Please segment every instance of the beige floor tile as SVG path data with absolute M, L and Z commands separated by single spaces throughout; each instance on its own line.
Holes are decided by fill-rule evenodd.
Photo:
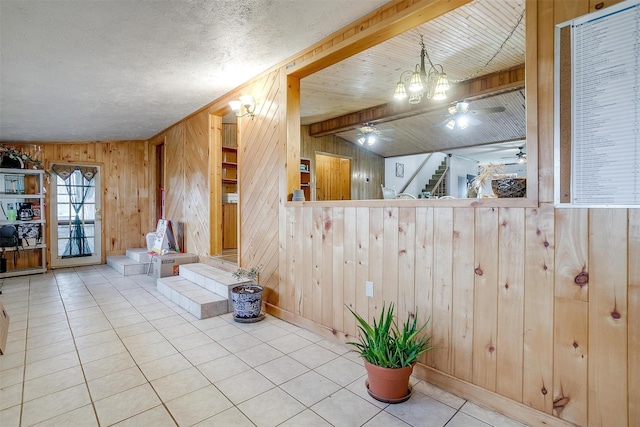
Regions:
M 198 369 L 213 383 L 220 381 L 233 376 L 250 369 L 250 367 L 235 355 L 231 354 L 200 365 L 198 365 Z
M 491 425 L 472 417 L 471 416 L 461 412 L 459 412 L 445 425 L 448 427 L 489 427 Z
M 317 344 L 337 354 L 342 355 L 349 353 L 353 348 L 339 342 L 333 341 L 326 339 L 317 342 Z
M 215 386 L 229 399 L 236 405 L 275 387 L 273 383 L 259 373 L 254 370 L 248 370 L 216 383 Z
M 19 404 L 12 407 L 6 409 L 0 410 L 0 424 L 4 427 L 20 427 L 20 415 L 21 409 Z
M 41 376 L 25 382 L 23 400 L 25 402 L 51 394 L 86 382 L 80 365 L 67 369 L 63 370 L 47 375 Z
M 274 324 L 271 324 L 266 326 L 249 332 L 253 336 L 264 342 L 270 341 L 274 339 L 282 337 L 291 333 L 285 329 L 282 328 Z
M 0 389 L 23 382 L 24 369 L 24 365 L 4 370 L 0 374 Z
M 301 364 L 288 356 L 285 356 L 271 361 L 254 368 L 259 372 L 275 384 L 279 385 L 309 371 L 309 368 Z
M 41 427 L 51 427 L 70 426 L 68 427 L 76 426 L 89 427 L 98 426 L 98 423 L 95 412 L 92 405 L 86 405 L 77 409 L 70 411 L 37 424 L 34 426 Z
M 414 391 L 410 399 L 405 402 L 398 404 L 388 405 L 385 409 L 385 411 L 411 425 L 422 425 L 426 427 L 442 427 L 447 423 L 456 412 L 456 410 L 446 405 L 420 393 Z
M 138 323 L 133 325 L 127 326 L 120 328 L 115 328 L 116 332 L 120 338 L 124 338 L 133 336 L 149 332 L 156 331 L 155 327 L 151 323 L 147 322 Z
M 177 353 L 177 351 L 168 341 L 164 341 L 145 346 L 128 350 L 134 359 L 139 365 L 142 364 Z
M 194 367 L 192 367 L 160 378 L 155 380 L 151 381 L 153 387 L 164 403 L 207 386 L 212 383 Z
M 160 334 L 156 329 L 150 331 L 131 336 L 123 337 L 122 341 L 127 348 L 130 349 L 146 346 L 160 342 L 167 341 L 165 337 Z
M 342 389 L 319 402 L 310 408 L 323 418 L 336 427 L 345 426 L 360 426 L 368 421 L 382 410 L 356 395 L 345 389 Z
M 42 421 L 48 420 L 89 404 L 90 398 L 85 384 L 81 384 L 28 402 L 23 403 L 22 426 L 29 426 Z
M 52 315 L 33 319 L 29 319 L 28 324 L 29 328 L 35 327 L 61 321 L 67 321 L 67 315 L 64 313 L 60 313 L 58 314 Z M 10 318 L 11 322 L 15 321 L 19 321 L 19 316 L 10 313 Z
M 284 353 L 290 353 L 299 350 L 312 344 L 312 342 L 296 334 L 289 334 L 270 341 L 269 345 Z
M 76 350 L 75 343 L 73 339 L 69 339 L 46 346 L 41 346 L 29 349 L 28 349 L 26 357 L 27 363 L 37 362 L 37 361 L 49 358 L 66 353 L 68 353 Z
M 185 357 L 178 353 L 176 353 L 166 357 L 157 359 L 143 364 L 139 364 L 139 366 L 146 378 L 150 381 L 190 368 L 192 365 Z
M 232 354 L 229 351 L 215 342 L 210 342 L 212 343 L 208 344 L 188 350 L 182 352 L 183 355 L 195 366 L 214 360 L 218 358 L 226 356 Z
M 136 365 L 136 364 L 130 354 L 125 352 L 126 353 L 121 353 L 93 362 L 82 365 L 87 381 L 89 381 L 114 373 L 127 369 Z
M 120 427 L 141 427 L 145 426 L 150 427 L 174 427 L 176 425 L 164 406 L 156 406 L 156 407 L 117 423 L 115 426 Z
M 60 371 L 79 365 L 80 362 L 78 358 L 78 354 L 74 351 L 59 355 L 27 364 L 25 370 L 25 380 L 30 380 L 45 375 Z
M 498 427 L 521 427 L 525 425 L 503 415 L 470 402 L 466 402 L 459 411 L 493 426 Z
M 332 381 L 313 371 L 308 372 L 282 384 L 280 387 L 293 397 L 308 407 L 309 407 L 338 391 L 341 387 Z
M 148 320 L 143 316 L 136 312 L 135 314 L 124 316 L 109 320 L 114 329 L 120 327 L 129 326 L 134 324 L 146 322 Z
M 83 349 L 97 345 L 113 341 L 119 340 L 118 335 L 111 329 L 109 329 L 104 331 L 93 334 L 87 335 L 80 337 L 75 338 L 76 345 L 78 349 Z
M 349 384 L 364 375 L 366 371 L 363 366 L 344 357 L 338 357 L 315 369 L 315 371 L 328 378 L 340 385 L 345 386 Z
M 68 321 L 65 319 L 61 319 L 61 320 L 37 326 L 28 326 L 28 332 L 30 339 L 44 334 L 48 334 L 60 331 L 69 331 L 70 327 Z
M 159 330 L 169 328 L 175 326 L 187 324 L 189 323 L 188 321 L 179 315 L 174 312 L 174 314 L 170 316 L 152 320 L 148 320 L 155 328 Z
M 4 410 L 14 406 L 20 404 L 22 399 L 22 391 L 23 385 L 21 382 L 10 386 L 0 388 L 0 410 Z
M 29 336 L 27 339 L 27 349 L 30 349 L 38 347 L 47 346 L 58 342 L 67 340 L 72 339 L 71 329 L 67 327 L 66 329 L 59 330 L 39 335 L 33 337 Z
M 78 350 L 79 355 L 82 363 L 88 363 L 121 353 L 128 351 L 124 345 L 119 339 L 115 341 L 111 341 Z
M 323 338 L 323 337 L 312 332 L 304 329 L 300 329 L 294 333 L 312 342 L 316 343 L 324 339 Z
M 181 352 L 208 344 L 213 343 L 213 340 L 209 336 L 202 332 L 198 331 L 197 332 L 173 338 L 169 340 L 173 346 Z
M 419 392 L 443 403 L 456 409 L 460 409 L 465 402 L 465 400 L 451 393 L 449 393 L 425 381 L 419 380 L 413 385 L 414 392 Z
M 217 342 L 231 352 L 235 353 L 252 348 L 263 343 L 261 340 L 250 334 L 246 333 L 241 334 L 237 335 L 223 339 L 218 340 Z
M 227 324 L 227 322 L 218 316 L 205 319 L 201 319 L 193 322 L 192 323 L 195 327 L 202 331 L 204 331 Z
M 183 323 L 177 325 L 159 329 L 159 332 L 166 338 L 170 340 L 176 338 L 181 337 L 199 332 L 201 332 L 197 328 L 189 323 Z
M 169 410 L 180 426 L 190 426 L 217 414 L 233 406 L 231 402 L 214 386 L 210 385 L 165 403 Z
M 326 426 L 331 427 L 331 425 L 317 414 L 310 409 L 306 409 L 306 410 L 298 414 L 278 426 L 283 427 L 298 427 L 305 426 L 322 427 Z
M 227 324 L 203 331 L 214 340 L 217 341 L 223 340 L 227 338 L 236 336 L 245 333 L 238 327 L 232 324 L 227 323 Z
M 251 348 L 237 352 L 236 355 L 246 363 L 252 367 L 256 367 L 263 364 L 284 356 L 284 353 L 283 353 L 266 343 L 263 343 Z
M 257 427 L 269 427 L 278 425 L 300 413 L 306 409 L 301 403 L 290 396 L 282 390 L 278 388 L 274 388 L 262 394 L 242 403 L 237 406 Z
M 103 320 L 97 320 L 94 322 L 83 322 L 71 327 L 73 332 L 74 337 L 76 338 L 112 329 L 111 324 L 105 319 Z
M 110 425 L 146 411 L 160 404 L 161 402 L 149 384 L 147 383 L 95 402 L 95 408 L 101 425 Z
M 103 318 L 103 313 L 100 307 L 99 308 L 94 300 L 92 305 L 87 307 L 70 311 L 67 312 L 67 316 L 71 322 L 78 322 L 80 318 L 94 317 L 98 317 Z
M 195 425 L 195 427 L 222 427 L 220 426 L 229 427 L 255 427 L 255 425 L 235 407 L 232 407 L 218 414 L 204 420 Z
M 316 344 L 313 344 L 289 354 L 290 357 L 308 367 L 313 369 L 330 361 L 339 357 L 337 354 L 323 347 Z
M 88 384 L 89 389 L 93 401 L 100 400 L 143 384 L 148 382 L 138 367 L 132 367 L 89 381 Z
M 25 356 L 25 352 L 12 353 L 14 354 L 3 355 L 0 359 L 0 372 L 10 369 L 13 369 L 20 366 L 24 366 Z
M 388 413 L 389 412 L 382 411 L 375 416 L 363 426 L 370 427 L 409 427 L 410 425 Z M 446 425 L 449 427 L 449 424 Z
M 8 355 L 17 353 L 24 354 L 26 347 L 26 337 L 19 337 L 21 336 L 16 337 L 17 334 L 9 333 L 6 344 L 4 348 L 3 355 Z M 23 333 L 19 335 L 24 335 Z
M 367 376 L 365 374 L 352 382 L 345 387 L 348 390 L 362 398 L 372 404 L 381 408 L 384 408 L 390 404 L 382 402 L 375 399 L 369 395 L 366 385 Z
M 139 310 L 140 314 L 141 312 L 147 320 L 150 321 L 161 319 L 177 315 L 176 312 L 169 308 L 164 304 L 156 305 L 154 310 L 146 309 L 148 310 Z

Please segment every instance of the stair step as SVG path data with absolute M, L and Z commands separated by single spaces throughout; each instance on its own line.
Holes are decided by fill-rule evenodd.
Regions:
M 151 258 L 146 248 L 134 248 L 126 250 L 126 256 L 137 262 L 142 263 L 146 263 L 150 262 Z
M 107 256 L 107 264 L 113 268 L 121 274 L 125 276 L 143 274 L 147 273 L 149 263 L 147 261 L 146 263 L 138 262 L 124 255 L 115 255 L 113 256 Z
M 233 277 L 232 273 L 203 263 L 192 263 L 181 266 L 179 274 L 182 277 L 196 284 L 209 291 L 226 297 L 229 302 L 229 311 L 232 311 L 231 298 L 231 288 L 239 284 L 251 282 L 243 278 L 239 280 Z
M 225 297 L 210 291 L 183 277 L 179 276 L 172 276 L 157 279 L 156 285 L 159 292 L 199 319 L 203 319 L 224 314 L 229 312 L 229 300 Z M 181 272 L 184 267 L 185 266 L 181 266 Z

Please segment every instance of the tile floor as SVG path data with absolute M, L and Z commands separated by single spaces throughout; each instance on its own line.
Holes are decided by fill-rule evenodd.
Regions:
M 55 271 L 44 274 L 4 280 L 1 298 L 11 319 L 6 354 L 0 357 L 0 425 L 4 427 L 23 426 L 205 426 L 446 426 L 450 427 L 523 426 L 517 422 L 448 393 L 423 381 L 413 380 L 413 396 L 404 404 L 386 405 L 369 397 L 364 387 L 365 371 L 357 355 L 344 346 L 271 316 L 256 324 L 238 324 L 228 315 L 200 321 L 156 292 L 153 278 L 144 275 L 124 277 L 105 265 Z

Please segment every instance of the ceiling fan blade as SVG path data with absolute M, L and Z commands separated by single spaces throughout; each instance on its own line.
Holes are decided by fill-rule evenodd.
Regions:
M 500 107 L 494 107 L 478 109 L 471 110 L 470 109 L 469 114 L 475 115 L 482 114 L 494 113 L 503 112 L 507 109 L 503 106 L 498 106 Z
M 432 126 L 432 128 L 439 128 L 445 126 L 451 119 L 451 117 L 447 117 L 447 118 L 440 122 Z
M 394 139 L 389 137 L 381 136 L 383 135 L 378 135 L 377 138 L 384 141 L 393 141 Z
M 468 123 L 472 125 L 479 125 L 483 122 L 482 121 L 471 116 L 468 116 L 467 119 Z

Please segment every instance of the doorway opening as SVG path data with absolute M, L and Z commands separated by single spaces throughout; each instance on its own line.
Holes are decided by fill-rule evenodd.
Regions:
M 316 201 L 329 200 L 351 200 L 351 158 L 337 156 L 332 154 L 322 153 L 316 153 L 315 156 Z

